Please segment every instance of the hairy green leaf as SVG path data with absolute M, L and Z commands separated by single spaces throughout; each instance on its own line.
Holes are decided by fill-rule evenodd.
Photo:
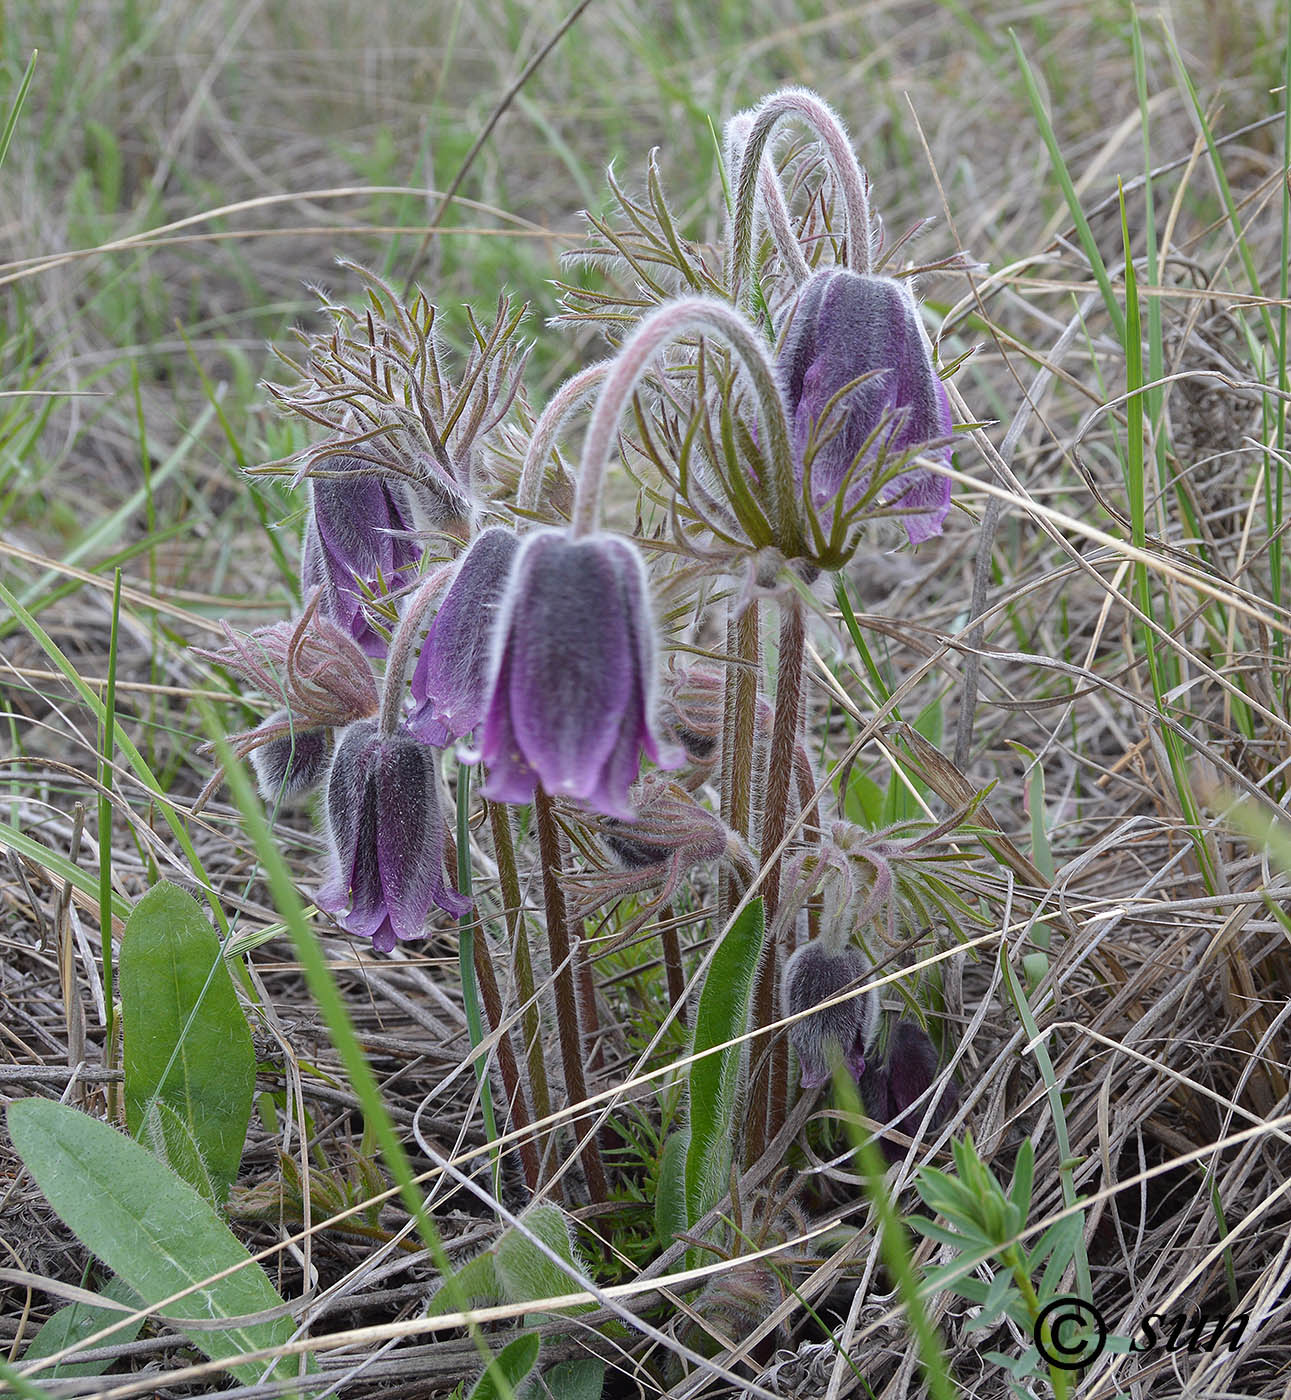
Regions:
M 178 886 L 162 882 L 140 900 L 127 923 L 120 954 L 119 983 L 123 1014 L 126 1123 L 134 1136 L 160 1152 L 184 1179 L 220 1203 L 236 1178 L 252 1106 L 256 1063 L 250 1030 L 222 955 L 219 941 L 197 902 Z

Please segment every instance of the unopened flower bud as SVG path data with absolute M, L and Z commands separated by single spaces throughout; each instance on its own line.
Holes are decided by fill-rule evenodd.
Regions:
M 861 1094 L 869 1117 L 893 1126 L 908 1137 L 915 1137 L 927 1110 L 927 1100 L 915 1106 L 935 1083 L 939 1073 L 937 1052 L 926 1032 L 916 1023 L 902 1019 L 893 1026 L 883 1062 L 872 1064 L 860 1081 Z M 935 1104 L 928 1120 L 928 1132 L 934 1131 L 946 1121 L 958 1102 L 958 1087 L 948 1076 L 935 1094 Z M 880 1137 L 880 1146 L 889 1161 L 901 1160 L 906 1150 L 887 1137 Z
M 601 533 L 577 537 L 556 529 L 538 529 L 523 538 L 510 571 L 493 633 L 489 702 L 477 755 L 488 769 L 483 795 L 502 802 L 529 802 L 538 783 L 552 796 L 567 796 L 603 813 L 633 819 L 627 793 L 638 773 L 642 750 L 659 766 L 678 766 L 683 757 L 664 748 L 655 731 L 656 641 L 645 566 L 635 547 L 624 539 Z
M 821 1005 L 864 982 L 873 970 L 866 956 L 853 946 L 833 953 L 818 941 L 804 944 L 790 957 L 784 968 L 782 999 L 788 1015 L 800 1017 L 789 1028 L 790 1041 L 799 1059 L 803 1088 L 816 1088 L 829 1080 L 831 1046 L 837 1047 L 849 1072 L 859 1080 L 866 1070 L 868 1053 L 876 1037 L 879 1024 L 879 997 L 875 988 L 826 1006 Z
M 319 463 L 320 470 L 345 473 L 342 477 L 312 478 L 310 483 L 312 507 L 302 555 L 302 591 L 320 590 L 323 610 L 342 626 L 368 656 L 384 656 L 387 643 L 371 625 L 364 608 L 364 597 L 383 588 L 388 594 L 413 581 L 421 552 L 415 541 L 413 513 L 405 487 L 354 457 L 332 456 Z
M 330 732 L 324 728 L 299 728 L 287 711 L 279 711 L 250 733 L 248 739 L 255 743 L 248 754 L 262 796 L 267 800 L 297 797 L 314 789 L 322 781 L 330 755 Z
M 410 730 L 427 743 L 442 746 L 471 734 L 484 718 L 488 699 L 489 666 L 493 628 L 520 541 L 513 531 L 495 526 L 480 533 L 462 557 L 425 638 L 412 676 L 411 691 L 415 707 L 408 720 Z

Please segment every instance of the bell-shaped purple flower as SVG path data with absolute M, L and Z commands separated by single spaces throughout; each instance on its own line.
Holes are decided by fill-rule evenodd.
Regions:
M 432 904 L 457 917 L 469 911 L 472 903 L 447 885 L 443 871 L 444 829 L 438 794 L 435 753 L 404 730 L 383 738 L 375 721 L 367 720 L 349 726 L 340 738 L 327 780 L 326 807 L 331 864 L 328 876 L 316 899 L 318 908 L 341 916 L 341 924 L 354 936 L 371 939 L 375 951 L 391 952 L 397 940 L 420 939 Z
M 305 538 L 302 562 L 303 592 L 321 589 L 323 610 L 349 632 L 367 656 L 384 656 L 387 643 L 369 623 L 362 603 L 366 595 L 383 587 L 388 594 L 413 580 L 421 554 L 414 538 L 414 518 L 408 494 L 398 482 L 377 474 L 357 458 L 338 456 L 325 458 L 319 466 L 327 471 L 347 473 L 342 478 L 320 477 L 311 480 L 312 508 Z
M 937 1052 L 926 1032 L 913 1021 L 900 1020 L 891 1028 L 885 1060 L 871 1064 L 858 1082 L 868 1116 L 885 1123 L 892 1122 L 896 1129 L 910 1138 L 916 1135 L 926 1112 L 927 1102 L 914 1106 L 938 1080 L 939 1068 Z M 958 1086 L 948 1077 L 936 1092 L 935 1103 L 929 1121 L 929 1131 L 933 1131 L 946 1121 L 958 1101 Z M 906 1150 L 885 1135 L 878 1141 L 888 1161 L 902 1160 Z
M 442 747 L 471 733 L 483 721 L 487 705 L 492 630 L 520 543 L 513 531 L 495 526 L 480 533 L 463 556 L 430 627 L 413 672 L 410 690 L 415 704 L 407 722 L 412 732 L 425 742 Z
M 778 364 L 800 484 L 809 471 L 811 505 L 827 525 L 838 508 L 852 508 L 867 493 L 873 468 L 932 443 L 926 453 L 950 465 L 952 421 L 948 397 L 932 363 L 931 350 L 908 282 L 833 267 L 813 273 L 795 299 Z M 950 504 L 950 479 L 918 467 L 900 473 L 881 487 L 879 505 L 899 512 L 910 542 L 918 543 L 940 532 Z
M 827 1082 L 831 1074 L 830 1045 L 837 1045 L 847 1069 L 858 1081 L 866 1072 L 868 1054 L 879 1028 L 879 1000 L 876 988 L 826 1007 L 821 1004 L 864 982 L 873 969 L 864 954 L 853 946 L 832 953 L 818 940 L 799 947 L 787 961 L 783 974 L 782 1000 L 788 1014 L 801 1017 L 789 1027 L 790 1042 L 798 1057 L 803 1088 L 816 1088 Z
M 539 529 L 525 536 L 515 557 L 492 635 L 489 696 L 478 755 L 489 769 L 483 795 L 502 802 L 527 802 L 539 782 L 548 794 L 570 797 L 608 815 L 633 819 L 628 793 L 639 769 L 642 750 L 660 767 L 678 766 L 684 757 L 662 747 L 654 729 L 657 648 L 645 566 L 633 544 L 601 532 L 576 538 L 557 529 Z

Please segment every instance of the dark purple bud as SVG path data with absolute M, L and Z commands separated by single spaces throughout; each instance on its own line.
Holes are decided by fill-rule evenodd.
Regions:
M 346 473 L 345 477 L 311 479 L 312 509 L 302 557 L 302 582 L 305 592 L 321 589 L 323 611 L 344 627 L 368 656 L 384 656 L 387 643 L 369 623 L 362 604 L 366 594 L 399 589 L 414 579 L 421 552 L 415 541 L 413 515 L 407 492 L 399 483 L 376 473 L 357 458 L 336 455 L 318 463 L 321 470 Z
M 787 1014 L 802 1017 L 789 1027 L 790 1040 L 799 1060 L 804 1089 L 822 1086 L 831 1077 L 830 1046 L 836 1044 L 850 1073 L 859 1081 L 867 1069 L 867 1054 L 876 1036 L 879 1023 L 879 996 L 875 988 L 818 1010 L 821 1004 L 863 983 L 873 971 L 868 960 L 860 950 L 850 947 L 838 953 L 828 951 L 819 941 L 800 946 L 784 966 L 782 996 Z
M 457 917 L 469 911 L 472 903 L 446 884 L 443 871 L 444 829 L 438 794 L 435 752 L 403 730 L 383 739 L 375 721 L 367 720 L 348 727 L 340 738 L 327 780 L 326 808 L 331 860 L 329 874 L 315 901 L 320 909 L 341 915 L 340 923 L 354 936 L 371 939 L 375 951 L 390 952 L 398 940 L 420 939 L 432 904 Z
M 831 268 L 813 273 L 795 301 L 778 363 L 800 482 L 809 470 L 812 504 L 827 523 L 839 505 L 849 509 L 865 495 L 874 465 L 935 443 L 925 454 L 950 465 L 952 421 L 948 396 L 933 366 L 930 347 L 908 282 Z M 901 520 L 912 544 L 940 533 L 950 502 L 950 478 L 917 467 L 896 476 L 881 488 L 879 505 L 905 513 Z
M 451 583 L 437 611 L 414 668 L 411 691 L 415 705 L 408 722 L 413 733 L 423 741 L 441 747 L 470 734 L 485 717 L 492 630 L 520 541 L 512 531 L 496 526 L 479 534 L 461 559 Z
M 936 1082 L 939 1072 L 937 1052 L 927 1034 L 915 1022 L 900 1020 L 892 1027 L 884 1063 L 871 1065 L 860 1081 L 860 1092 L 869 1116 L 894 1127 L 908 1137 L 916 1137 L 927 1108 L 927 1100 L 917 1103 Z M 948 1076 L 935 1094 L 935 1105 L 928 1121 L 928 1131 L 933 1132 L 943 1124 L 953 1111 L 958 1101 L 958 1087 Z M 880 1137 L 880 1145 L 889 1161 L 902 1160 L 906 1150 L 890 1138 Z
M 312 790 L 322 781 L 330 754 L 330 731 L 322 728 L 301 728 L 286 711 L 278 711 L 247 737 L 255 746 L 248 752 L 261 794 L 266 800 L 297 797 Z
M 605 534 L 573 537 L 558 529 L 541 529 L 525 536 L 516 555 L 493 634 L 490 698 L 479 753 L 489 771 L 482 793 L 496 801 L 528 802 L 538 782 L 550 794 L 569 797 L 606 814 L 632 820 L 628 791 L 637 776 L 642 750 L 659 766 L 677 766 L 682 755 L 663 749 L 653 729 L 657 648 L 645 567 L 635 548 L 625 540 Z

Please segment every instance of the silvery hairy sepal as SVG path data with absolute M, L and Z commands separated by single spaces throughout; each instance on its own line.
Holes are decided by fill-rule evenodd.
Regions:
M 831 529 L 838 514 L 885 512 L 899 517 L 912 544 L 939 534 L 950 505 L 950 478 L 910 463 L 920 454 L 950 465 L 952 420 L 948 396 L 933 364 L 930 345 L 908 282 L 833 267 L 813 273 L 791 306 L 778 360 L 780 383 L 787 407 L 797 476 L 809 506 L 824 529 Z
M 487 706 L 478 748 L 469 757 L 483 760 L 488 772 L 482 794 L 498 802 L 529 802 L 538 783 L 550 796 L 565 796 L 604 814 L 633 819 L 628 793 L 637 776 L 643 751 L 660 767 L 677 767 L 684 756 L 662 746 L 655 728 L 657 645 L 646 567 L 633 543 L 599 531 L 577 537 L 558 529 L 544 527 L 524 536 L 514 558 L 492 631 Z
M 413 672 L 410 691 L 415 705 L 406 722 L 416 738 L 440 747 L 471 734 L 484 718 L 487 703 L 492 630 L 521 540 L 511 530 L 493 526 L 479 533 L 461 558 L 424 641 Z
M 355 457 L 337 456 L 325 458 L 318 468 L 341 476 L 310 479 L 311 508 L 302 553 L 302 591 L 320 590 L 322 610 L 345 630 L 368 656 L 385 656 L 387 642 L 371 624 L 364 606 L 365 598 L 395 592 L 414 580 L 421 553 L 415 538 L 415 520 L 410 499 L 405 486 Z
M 438 792 L 437 753 L 402 728 L 384 737 L 376 721 L 364 720 L 347 728 L 339 739 L 327 780 L 326 811 L 330 866 L 328 876 L 315 901 L 320 909 L 339 915 L 343 927 L 356 937 L 371 939 L 375 951 L 390 952 L 398 940 L 421 939 L 432 905 L 458 917 L 468 912 L 472 903 L 447 885 L 443 873 L 444 829 Z
M 939 1076 L 938 1056 L 932 1041 L 923 1029 L 912 1021 L 898 1020 L 891 1030 L 884 1060 L 872 1064 L 858 1082 L 868 1116 L 884 1123 L 890 1123 L 907 1137 L 915 1137 L 927 1110 L 927 1101 L 915 1106 L 932 1087 Z M 935 1095 L 933 1108 L 928 1120 L 928 1132 L 934 1131 L 946 1121 L 958 1102 L 958 1087 L 948 1075 Z M 902 1160 L 906 1151 L 886 1136 L 880 1136 L 879 1143 L 888 1161 Z
M 818 940 L 799 947 L 788 960 L 783 971 L 782 1001 L 788 1015 L 800 1017 L 789 1026 L 790 1042 L 798 1057 L 803 1088 L 817 1088 L 828 1081 L 831 1071 L 831 1053 L 839 1052 L 847 1069 L 858 1081 L 867 1072 L 867 1057 L 879 1029 L 879 999 L 877 989 L 872 988 L 829 1005 L 821 1004 L 863 984 L 873 971 L 870 962 L 858 948 L 849 947 L 833 952 Z

